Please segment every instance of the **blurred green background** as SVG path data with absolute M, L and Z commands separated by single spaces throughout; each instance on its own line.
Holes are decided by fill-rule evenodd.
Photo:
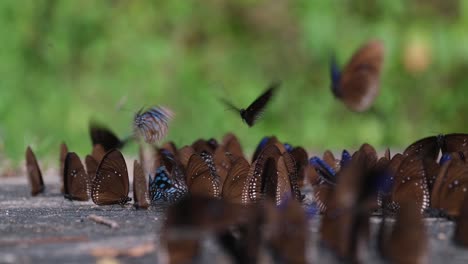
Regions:
M 0 155 L 2 159 L 22 160 L 26 146 L 31 145 L 40 159 L 50 158 L 55 162 L 58 157 L 59 142 L 65 141 L 71 149 L 82 155 L 91 150 L 87 124 L 91 118 L 102 122 L 122 137 L 131 133 L 133 113 L 143 106 L 165 105 L 177 112 L 167 139 L 181 146 L 199 138 L 219 137 L 231 130 L 238 135 L 247 151 L 251 151 L 262 136 L 274 134 L 282 140 L 319 152 L 325 149 L 355 148 L 365 141 L 381 148 L 388 146 L 401 149 L 419 137 L 440 133 L 465 132 L 468 91 L 468 1 L 422 0 L 405 1 L 399 0 L 363 1 L 259 0 L 222 0 L 146 1 L 2 0 L 0 4 Z M 381 79 L 381 93 L 374 105 L 381 116 L 370 113 L 359 114 L 350 112 L 331 95 L 328 69 L 330 56 L 334 51 L 343 66 L 360 45 L 373 37 L 383 40 L 386 47 L 386 57 Z M 282 80 L 283 85 L 266 112 L 262 121 L 252 128 L 248 128 L 237 115 L 226 111 L 216 98 L 224 96 L 240 107 L 246 106 L 274 80 Z M 136 154 L 136 147 L 132 146 L 125 151 Z

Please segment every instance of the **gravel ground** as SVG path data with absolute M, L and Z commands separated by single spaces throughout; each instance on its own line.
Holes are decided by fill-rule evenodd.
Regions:
M 152 208 L 148 210 L 136 210 L 130 205 L 124 206 L 96 206 L 91 201 L 85 202 L 72 202 L 64 199 L 59 193 L 58 177 L 50 176 L 45 178 L 46 186 L 46 195 L 32 198 L 29 193 L 29 187 L 25 177 L 0 178 L 0 263 L 139 263 L 157 263 L 158 255 L 158 247 L 156 242 L 157 234 L 163 220 L 163 208 Z M 464 250 L 454 246 L 451 240 L 454 224 L 449 221 L 438 219 L 426 219 L 430 240 L 429 263 L 468 263 L 468 250 Z M 317 247 L 319 218 L 310 219 L 310 227 L 311 239 L 308 253 L 312 263 L 332 263 L 333 261 L 327 252 Z M 225 262 L 225 258 L 214 245 L 207 240 L 205 248 L 207 252 L 202 257 L 205 263 Z M 105 217 L 118 223 L 119 228 L 113 228 L 93 222 L 86 217 L 92 214 Z M 366 254 L 366 263 L 380 263 L 374 249 Z M 381 219 L 374 216 L 371 220 L 374 236 Z M 264 262 L 270 262 L 266 258 Z M 376 246 L 372 244 L 371 249 Z M 214 257 L 220 255 L 219 259 Z

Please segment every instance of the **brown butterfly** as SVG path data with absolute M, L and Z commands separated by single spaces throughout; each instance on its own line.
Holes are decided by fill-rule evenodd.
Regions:
M 31 195 L 34 196 L 44 192 L 45 187 L 44 184 L 41 171 L 38 164 L 36 157 L 31 148 L 28 145 L 26 152 L 26 167 L 28 175 L 28 177 L 31 187 Z
M 247 185 L 247 179 L 250 167 L 249 163 L 247 161 L 244 157 L 238 157 L 232 164 L 229 170 L 223 185 L 222 192 L 222 198 L 226 201 L 231 203 L 240 204 L 242 203 L 242 192 L 245 185 Z
M 94 159 L 91 155 L 87 155 L 85 158 L 85 162 L 87 174 L 89 178 L 89 182 L 92 183 L 95 177 L 99 162 Z
M 441 167 L 433 188 L 431 195 L 431 207 L 441 210 L 451 217 L 455 217 L 459 215 L 462 204 L 468 192 L 468 167 L 466 163 L 459 159 L 452 159 L 446 161 Z
M 125 204 L 132 199 L 128 197 L 129 189 L 129 181 L 127 168 L 124 157 L 120 151 L 116 149 L 112 149 L 106 153 L 99 165 L 96 172 L 96 175 L 93 181 L 91 191 L 91 196 L 94 203 L 98 205 Z
M 223 137 L 222 144 L 227 152 L 236 157 L 244 157 L 242 147 L 238 139 L 235 135 L 231 133 L 228 133 Z
M 184 169 L 186 169 L 190 158 L 195 153 L 194 149 L 190 146 L 185 146 L 178 150 L 179 154 L 178 152 L 179 159 Z
M 309 164 L 308 159 L 308 155 L 304 148 L 300 147 L 295 147 L 290 153 L 290 154 L 293 158 L 296 164 L 297 168 L 297 181 L 299 188 L 303 187 L 305 183 L 304 182 L 306 178 L 306 168 Z
M 91 155 L 96 161 L 100 162 L 106 153 L 106 151 L 104 147 L 100 144 L 96 144 L 95 146 L 94 144 Z
M 392 263 L 428 263 L 428 241 L 425 226 L 420 210 L 420 205 L 408 201 L 402 204 L 400 209 L 396 217 L 396 221 L 391 229 L 384 217 L 380 226 L 378 246 L 379 251 L 382 257 Z
M 430 199 L 424 165 L 423 161 L 417 156 L 407 156 L 402 160 L 393 180 L 393 186 L 391 192 L 391 198 L 393 205 L 393 210 L 398 210 L 400 204 L 410 201 L 415 202 L 418 207 L 418 209 L 421 213 L 429 207 L 429 199 Z
M 148 186 L 145 175 L 143 171 L 143 169 L 139 162 L 135 160 L 134 162 L 133 181 L 133 190 L 134 206 L 138 209 L 146 209 L 149 207 L 148 196 Z
M 340 70 L 335 60 L 332 60 L 331 69 L 332 91 L 335 97 L 339 99 L 352 111 L 361 112 L 368 110 L 372 105 L 376 98 L 379 92 L 380 80 L 380 73 L 384 58 L 384 46 L 382 42 L 374 40 L 366 43 L 353 55 L 351 59 L 345 67 L 343 71 Z
M 217 174 L 220 178 L 220 185 L 221 189 L 227 176 L 227 174 L 231 166 L 231 158 L 229 157 L 230 153 L 225 151 L 226 150 L 224 146 L 219 146 L 215 151 L 213 154 L 213 159 L 216 169 Z
M 441 135 L 427 137 L 416 141 L 406 148 L 403 154 L 408 156 L 415 155 L 419 156 L 421 158 L 428 158 L 436 160 L 439 155 L 440 149 L 444 155 L 444 153 L 460 152 L 468 151 L 468 134 L 456 133 Z
M 252 164 L 248 176 L 248 184 L 243 188 L 242 199 L 243 203 L 247 203 L 256 202 L 262 200 L 266 197 L 268 197 L 274 200 L 276 199 L 277 173 L 276 164 L 281 154 L 280 150 L 273 144 L 268 144 L 260 153 L 257 159 Z
M 64 183 L 63 181 L 65 177 L 64 172 L 64 166 L 65 158 L 68 152 L 68 150 L 67 146 L 63 141 L 60 145 L 60 155 L 59 159 L 60 165 L 59 169 L 60 173 L 61 189 L 61 193 L 64 193 Z
M 202 152 L 203 155 L 195 154 L 191 156 L 188 163 L 186 173 L 187 180 L 187 184 L 189 191 L 191 195 L 200 196 L 216 197 L 220 197 L 221 193 L 220 184 L 220 180 L 213 163 L 211 165 L 212 159 L 210 154 L 206 152 Z
M 64 197 L 70 200 L 87 201 L 89 198 L 89 193 L 90 183 L 89 178 L 86 172 L 80 159 L 77 154 L 73 152 L 68 152 L 65 158 L 63 178 L 64 186 Z

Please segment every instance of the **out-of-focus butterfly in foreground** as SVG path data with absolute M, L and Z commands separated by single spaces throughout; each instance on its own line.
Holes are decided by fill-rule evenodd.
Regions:
M 331 64 L 331 71 L 332 91 L 335 97 L 339 99 L 351 110 L 357 112 L 362 112 L 368 110 L 372 105 L 379 92 L 379 85 L 380 73 L 384 58 L 384 46 L 382 42 L 374 40 L 368 42 L 357 51 L 342 71 L 337 64 L 333 57 Z
M 164 107 L 153 107 L 143 112 L 143 109 L 141 109 L 135 114 L 134 121 L 134 127 L 135 135 L 143 138 L 147 143 L 152 144 L 160 141 L 166 136 L 168 128 L 168 124 L 170 120 L 174 117 L 174 113 L 168 108 Z
M 251 104 L 245 109 L 243 108 L 240 109 L 238 108 L 228 101 L 224 99 L 221 99 L 222 101 L 229 109 L 239 113 L 243 121 L 251 128 L 261 117 L 268 103 L 279 87 L 281 83 L 277 82 L 270 84 L 270 85 L 265 92 L 261 95 Z

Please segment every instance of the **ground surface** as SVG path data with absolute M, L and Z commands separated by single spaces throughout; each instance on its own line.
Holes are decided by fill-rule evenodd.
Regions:
M 146 211 L 136 210 L 130 205 L 125 207 L 117 206 L 96 206 L 91 201 L 85 202 L 69 202 L 59 195 L 58 178 L 50 176 L 45 178 L 47 189 L 45 195 L 32 198 L 29 193 L 29 187 L 25 177 L 0 178 L 0 263 L 157 263 L 158 248 L 156 241 L 156 236 L 163 220 L 163 208 L 152 208 Z M 458 248 L 452 244 L 451 237 L 453 230 L 453 222 L 437 219 L 426 219 L 430 237 L 430 250 L 429 263 L 468 263 L 468 251 Z M 324 251 L 317 248 L 319 218 L 310 219 L 311 238 L 309 254 L 314 263 L 328 263 L 332 261 Z M 113 229 L 107 226 L 95 223 L 87 218 L 91 214 L 102 216 L 117 222 L 119 227 Z M 379 263 L 376 253 L 373 250 L 368 253 L 366 263 Z M 374 234 L 380 220 L 377 216 L 371 220 Z M 207 257 L 205 263 L 214 263 L 213 258 Z

